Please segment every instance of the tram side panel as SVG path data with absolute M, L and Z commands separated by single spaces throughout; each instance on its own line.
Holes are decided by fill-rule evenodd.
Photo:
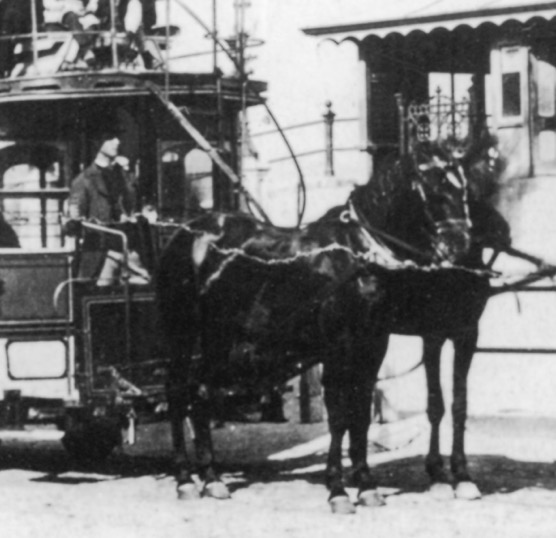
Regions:
M 62 421 L 68 410 L 82 409 L 87 415 L 112 415 L 116 407 L 130 408 L 136 405 L 151 412 L 164 400 L 164 381 L 166 374 L 166 363 L 160 343 L 154 296 L 150 285 L 124 285 L 120 282 L 110 286 L 99 286 L 96 281 L 82 282 L 72 280 L 75 255 L 70 251 L 48 252 L 4 251 L 0 251 L 0 281 L 2 292 L 0 296 L 0 427 L 11 427 L 34 421 Z
M 5 249 L 0 252 L 0 398 L 2 402 L 0 417 L 0 426 L 25 422 L 28 418 L 41 420 L 49 411 L 55 415 L 60 413 L 65 403 L 79 398 L 74 381 L 74 338 L 72 328 L 72 290 L 70 282 L 73 253 L 66 250 L 44 252 Z M 15 402 L 19 402 L 15 416 L 13 409 L 7 409 Z
M 158 335 L 158 327 L 154 295 L 149 285 L 131 286 L 126 290 L 122 285 L 106 287 L 92 285 L 76 291 L 77 298 L 76 325 L 81 329 L 76 332 L 76 362 L 78 366 L 77 376 L 83 405 L 91 408 L 95 414 L 103 414 L 111 406 L 145 399 L 154 401 L 163 394 L 166 366 Z

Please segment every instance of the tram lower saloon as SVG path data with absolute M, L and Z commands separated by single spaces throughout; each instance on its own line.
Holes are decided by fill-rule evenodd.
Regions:
M 165 418 L 166 359 L 158 328 L 152 281 L 158 254 L 178 227 L 205 210 L 238 210 L 239 133 L 244 109 L 262 103 L 266 83 L 248 79 L 232 67 L 228 75 L 216 64 L 189 71 L 184 61 L 190 51 L 175 14 L 180 2 L 172 8 L 172 20 L 167 20 L 173 0 L 71 2 L 84 8 L 56 11 L 61 2 L 46 0 L 0 1 L 0 429 L 26 429 L 40 425 L 65 430 L 63 444 L 75 457 L 96 459 L 107 456 L 122 439 L 133 443 L 137 422 Z M 132 5 L 143 7 L 135 19 L 127 15 Z

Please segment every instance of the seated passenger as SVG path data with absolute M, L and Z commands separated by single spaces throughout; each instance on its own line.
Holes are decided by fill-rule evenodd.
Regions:
M 59 61 L 56 71 L 60 69 L 64 63 L 68 66 L 79 68 L 85 68 L 94 62 L 94 55 L 92 49 L 96 36 L 84 32 L 98 27 L 99 21 L 94 13 L 97 8 L 97 0 L 91 0 L 86 4 L 81 0 L 45 0 L 45 29 L 52 31 L 69 31 L 73 32 L 73 38 L 66 47 L 62 47 L 58 54 Z
M 0 37 L 5 37 L 20 34 L 30 34 L 32 31 L 32 23 L 31 2 L 20 0 L 2 0 L 0 3 Z M 9 76 L 14 65 L 14 49 L 17 42 L 9 39 L 0 40 L 0 77 Z M 42 26 L 43 20 L 43 9 L 42 0 L 36 0 L 36 17 L 37 27 Z
M 121 0 L 118 6 L 118 17 L 122 24 L 128 38 L 129 58 L 133 59 L 135 50 L 135 54 L 139 53 L 146 69 L 151 69 L 154 65 L 154 61 L 157 60 L 161 63 L 160 53 L 153 44 L 145 39 L 145 35 L 148 35 L 156 24 L 156 19 L 155 0 Z

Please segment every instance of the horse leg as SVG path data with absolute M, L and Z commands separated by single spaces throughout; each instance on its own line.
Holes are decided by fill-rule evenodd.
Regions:
M 355 512 L 355 506 L 350 500 L 344 486 L 342 463 L 342 442 L 344 435 L 348 428 L 348 398 L 350 387 L 342 377 L 337 377 L 338 372 L 329 372 L 329 365 L 325 364 L 323 372 L 324 399 L 327 410 L 329 429 L 331 438 L 326 469 L 326 485 L 330 493 L 328 500 L 333 513 L 351 514 Z
M 213 413 L 213 407 L 212 396 L 210 388 L 214 380 L 214 374 L 220 358 L 227 360 L 232 344 L 230 334 L 222 329 L 221 320 L 214 317 L 208 310 L 203 318 L 212 320 L 211 324 L 202 328 L 201 333 L 201 361 L 196 370 L 196 388 L 191 397 L 189 415 L 195 452 L 195 457 L 200 479 L 203 483 L 203 495 L 219 499 L 226 499 L 230 497 L 229 490 L 221 480 L 214 467 L 214 454 L 211 429 L 211 421 Z
M 205 385 L 200 385 L 192 401 L 190 413 L 190 417 L 193 431 L 196 460 L 199 468 L 199 476 L 204 483 L 203 494 L 218 499 L 226 499 L 231 496 L 227 487 L 220 479 L 214 468 L 214 455 L 211 430 L 210 425 L 211 416 L 210 395 L 208 389 Z
M 187 411 L 189 400 L 186 382 L 182 383 L 176 382 L 178 377 L 170 376 L 172 380 L 167 386 L 168 411 L 171 430 L 174 453 L 175 473 L 177 485 L 178 498 L 186 500 L 199 498 L 200 494 L 192 478 L 192 466 L 187 455 L 184 428 L 184 421 Z
M 372 477 L 367 461 L 368 432 L 371 422 L 371 404 L 374 387 L 378 376 L 378 372 L 385 356 L 388 344 L 389 336 L 385 334 L 373 339 L 369 347 L 363 346 L 357 355 L 358 361 L 355 367 L 355 374 L 350 395 L 349 418 L 350 422 L 349 426 L 350 444 L 349 454 L 352 462 L 354 482 L 358 488 L 358 503 L 363 506 L 376 507 L 385 504 L 383 497 L 377 491 L 376 481 Z
M 440 499 L 453 498 L 454 493 L 444 469 L 443 461 L 440 451 L 440 424 L 445 412 L 440 377 L 440 360 L 441 352 L 445 339 L 427 336 L 423 338 L 423 360 L 425 368 L 428 392 L 427 413 L 431 429 L 429 451 L 425 461 L 426 470 L 431 480 L 430 491 L 434 498 Z
M 478 330 L 476 326 L 474 330 L 454 339 L 455 358 L 454 363 L 453 392 L 454 392 L 452 409 L 453 421 L 453 443 L 451 459 L 451 468 L 456 484 L 456 497 L 461 499 L 472 500 L 480 498 L 482 494 L 472 480 L 468 472 L 464 446 L 465 427 L 467 415 L 467 380 L 469 371 L 478 339 Z

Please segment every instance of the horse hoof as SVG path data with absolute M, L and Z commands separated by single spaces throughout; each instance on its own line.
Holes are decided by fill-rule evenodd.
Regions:
M 178 499 L 181 500 L 186 500 L 186 501 L 199 499 L 201 496 L 199 491 L 195 484 L 188 482 L 189 483 L 184 483 L 177 486 Z
M 229 499 L 231 495 L 227 487 L 223 482 L 219 481 L 213 481 L 206 484 L 204 488 L 203 493 L 205 496 L 220 500 Z
M 477 486 L 473 482 L 469 481 L 464 481 L 457 484 L 455 491 L 455 495 L 457 499 L 468 500 L 476 500 L 481 498 L 481 493 Z
M 450 500 L 454 499 L 454 490 L 450 484 L 446 483 L 439 482 L 431 485 L 429 489 L 429 493 L 433 499 L 440 501 Z
M 367 490 L 359 493 L 358 498 L 358 504 L 361 506 L 372 508 L 383 506 L 386 504 L 384 497 L 376 490 Z
M 333 514 L 341 514 L 346 515 L 353 514 L 357 511 L 355 506 L 346 495 L 342 495 L 329 499 L 329 503 Z

